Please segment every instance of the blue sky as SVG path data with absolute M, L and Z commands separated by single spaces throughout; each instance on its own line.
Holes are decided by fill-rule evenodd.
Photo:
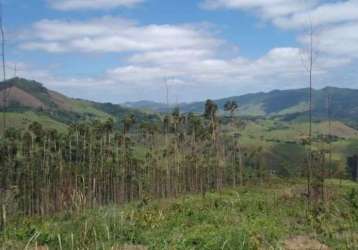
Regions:
M 17 64 L 19 76 L 37 80 L 49 87 L 74 97 L 117 103 L 144 99 L 158 101 L 165 100 L 165 83 L 169 84 L 171 101 L 190 101 L 244 94 L 251 92 L 302 87 L 307 85 L 307 74 L 305 67 L 307 40 L 307 25 L 310 21 L 314 28 L 315 53 L 314 78 L 316 87 L 331 85 L 343 87 L 358 87 L 356 66 L 358 54 L 358 1 L 278 0 L 150 0 L 4 0 L 4 21 L 7 37 L 8 77 L 15 75 L 12 69 Z

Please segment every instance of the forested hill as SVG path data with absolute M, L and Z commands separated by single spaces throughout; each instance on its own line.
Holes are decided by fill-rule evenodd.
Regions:
M 147 101 L 132 102 L 121 105 L 106 103 L 99 103 L 91 101 L 70 98 L 57 92 L 47 89 L 39 82 L 18 78 L 14 78 L 0 83 L 0 111 L 3 111 L 3 97 L 7 96 L 7 110 L 9 122 L 18 126 L 23 127 L 32 121 L 38 121 L 46 124 L 50 127 L 63 127 L 67 124 L 87 120 L 104 120 L 111 117 L 119 123 L 125 116 L 130 113 L 135 115 L 138 121 L 158 120 L 159 116 L 147 111 L 160 112 L 168 112 L 168 105 L 160 103 Z M 242 116 L 263 116 L 267 117 L 280 116 L 289 119 L 304 117 L 308 109 L 308 89 L 296 89 L 292 90 L 276 90 L 265 93 L 263 92 L 231 97 L 215 100 L 219 107 L 219 112 L 223 113 L 225 103 L 230 100 L 236 101 L 239 106 L 238 114 Z M 329 102 L 331 116 L 333 120 L 339 120 L 358 123 L 358 90 L 329 87 L 313 91 L 313 103 L 314 117 L 317 119 L 326 119 L 328 112 L 327 105 Z M 191 112 L 202 113 L 205 105 L 204 101 L 200 102 L 178 104 L 182 112 Z
M 239 114 L 246 116 L 275 116 L 279 115 L 286 116 L 292 116 L 305 113 L 308 109 L 307 103 L 309 90 L 307 89 L 295 89 L 291 90 L 276 90 L 265 93 L 263 92 L 238 96 L 215 100 L 222 112 L 226 101 L 233 100 L 239 104 Z M 313 102 L 314 116 L 317 118 L 327 118 L 327 102 L 329 97 L 330 101 L 331 113 L 333 119 L 353 120 L 358 120 L 358 90 L 332 87 L 328 87 L 318 90 L 313 90 Z M 142 102 L 130 103 L 125 104 L 129 107 L 142 108 L 150 109 L 156 111 L 165 112 L 167 108 L 166 104 L 153 103 L 151 106 L 151 103 L 146 101 L 140 101 Z M 195 102 L 193 103 L 188 103 L 180 104 L 181 111 L 186 112 L 203 112 L 204 102 Z
M 84 100 L 70 98 L 57 92 L 45 88 L 41 83 L 20 78 L 14 78 L 0 83 L 0 112 L 4 111 L 3 101 L 5 96 L 7 100 L 6 111 L 10 124 L 20 127 L 24 127 L 33 121 L 44 123 L 50 127 L 59 128 L 64 127 L 71 123 L 92 120 L 103 120 L 112 118 L 119 123 L 127 114 L 134 114 L 138 121 L 153 120 L 159 119 L 157 115 L 150 114 L 133 109 L 108 103 L 100 103 Z

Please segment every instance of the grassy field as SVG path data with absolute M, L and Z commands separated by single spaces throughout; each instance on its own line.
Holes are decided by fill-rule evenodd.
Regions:
M 277 155 L 288 155 L 292 158 L 298 152 L 303 151 L 304 147 L 301 145 L 302 139 L 307 138 L 308 123 L 304 122 L 285 122 L 273 119 L 264 119 L 253 122 L 248 122 L 244 130 L 242 130 L 241 143 L 244 147 L 253 148 L 262 147 L 267 152 L 271 154 L 277 151 Z M 341 170 L 345 169 L 346 158 L 358 152 L 358 131 L 338 121 L 334 121 L 331 126 L 331 134 L 337 138 L 331 144 L 332 154 L 332 158 Z M 319 137 L 324 138 L 328 133 L 328 122 L 317 122 L 313 124 L 313 133 L 314 137 Z M 329 150 L 329 145 L 320 141 L 318 142 L 314 142 L 314 148 Z M 302 158 L 299 154 L 296 158 Z
M 1 236 L 1 249 L 32 249 L 36 246 L 40 249 L 72 249 L 204 249 L 210 250 L 223 249 L 287 249 L 287 246 L 293 247 L 297 244 L 305 244 L 312 247 L 317 246 L 327 246 L 331 249 L 354 249 L 358 244 L 358 184 L 348 181 L 331 180 L 327 182 L 326 195 L 326 202 L 317 215 L 307 212 L 305 199 L 302 193 L 305 189 L 304 183 L 300 181 L 285 182 L 278 180 L 272 180 L 263 186 L 253 184 L 245 187 L 209 193 L 204 197 L 200 195 L 189 195 L 172 199 L 138 201 L 121 207 L 109 206 L 96 209 L 81 211 L 76 210 L 50 217 L 36 218 L 18 218 L 8 223 L 6 232 Z
M 104 121 L 111 117 L 110 115 L 95 108 L 94 108 L 90 102 L 82 100 L 71 100 L 71 104 L 73 108 L 72 112 L 76 112 L 83 115 L 88 114 L 86 115 L 91 115 L 102 121 Z
M 60 131 L 65 132 L 66 128 L 66 125 L 53 119 L 46 115 L 42 115 L 34 112 L 28 111 L 22 113 L 14 112 L 7 112 L 6 115 L 7 123 L 8 127 L 11 127 L 21 129 L 26 129 L 31 123 L 36 121 L 37 122 L 41 123 L 45 128 L 52 129 L 56 129 Z M 3 114 L 3 112 L 0 112 L 0 116 L 2 120 Z M 0 132 L 2 132 L 3 128 L 2 124 L 0 127 Z
M 308 128 L 309 124 L 306 122 L 283 122 L 278 120 L 272 119 L 264 119 L 258 121 L 252 122 L 248 122 L 247 125 L 243 131 L 243 135 L 246 136 L 254 135 L 257 138 L 269 139 L 288 140 L 299 140 L 307 136 Z M 338 121 L 333 121 L 331 127 L 331 131 L 332 135 L 336 136 L 343 139 L 358 139 L 358 131 L 354 129 L 349 127 L 343 123 Z M 329 126 L 327 122 L 318 122 L 313 124 L 313 135 L 327 135 Z

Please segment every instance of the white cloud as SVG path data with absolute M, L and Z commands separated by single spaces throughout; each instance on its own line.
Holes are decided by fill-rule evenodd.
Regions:
M 179 75 L 178 71 L 171 69 L 159 67 L 146 67 L 140 66 L 131 65 L 127 66 L 121 67 L 107 71 L 107 75 L 110 79 L 114 79 L 120 82 L 130 84 L 142 84 L 151 83 L 155 80 L 162 80 L 166 77 L 174 77 Z
M 310 21 L 315 26 L 335 24 L 350 21 L 358 21 L 358 0 L 344 0 L 333 2 L 327 2 L 316 0 L 246 0 L 205 0 L 202 4 L 202 6 L 208 9 L 216 9 L 220 8 L 235 9 L 246 11 L 252 11 L 265 20 L 271 21 L 272 23 L 281 28 L 290 29 L 301 29 L 307 26 Z
M 224 92 L 229 95 L 228 91 L 244 90 L 245 92 L 280 88 L 301 87 L 306 78 L 306 74 L 301 49 L 293 47 L 274 48 L 257 59 L 249 59 L 239 55 L 235 45 L 231 45 L 220 39 L 205 27 L 196 25 L 140 25 L 129 20 L 112 17 L 103 17 L 85 21 L 43 20 L 34 24 L 29 33 L 22 34 L 21 48 L 28 50 L 38 50 L 50 53 L 68 53 L 73 56 L 79 53 L 116 53 L 122 56 L 121 66 L 113 67 L 96 76 L 81 78 L 51 77 L 47 75 L 37 76 L 40 81 L 47 82 L 59 89 L 62 85 L 64 89 L 79 88 L 83 86 L 95 96 L 95 91 L 112 90 L 107 95 L 117 94 L 118 98 L 122 98 L 131 93 L 133 99 L 141 91 L 141 96 L 154 95 L 148 99 L 157 99 L 156 94 L 163 86 L 164 79 L 169 78 L 172 86 L 176 88 L 184 88 L 188 92 L 192 91 L 199 99 Z M 358 50 L 357 23 L 353 18 L 353 12 L 345 17 L 332 14 L 324 16 L 325 12 L 331 11 L 333 4 L 317 5 L 317 1 L 309 1 L 310 6 L 315 6 L 310 16 L 322 16 L 319 22 L 320 28 L 317 33 L 319 40 L 319 49 L 321 53 L 315 63 L 314 74 L 321 77 L 329 75 L 337 68 L 347 65 L 357 58 Z M 215 1 L 207 0 L 206 7 L 214 8 L 223 7 L 255 11 L 281 28 L 295 28 L 301 26 L 299 14 L 306 15 L 309 11 L 305 6 L 301 5 L 302 1 L 267 0 L 223 0 Z M 339 5 L 338 12 L 342 14 L 347 6 Z M 304 45 L 307 38 L 303 36 L 298 40 Z M 279 25 L 278 20 L 284 20 L 288 20 Z
M 40 81 L 44 83 L 51 82 L 54 78 L 53 73 L 48 69 L 44 69 L 33 65 L 28 63 L 26 63 L 19 61 L 7 61 L 6 64 L 7 72 L 7 76 L 8 78 L 17 77 L 24 77 L 30 79 L 35 79 Z M 15 66 L 16 68 L 16 73 L 15 70 Z
M 92 9 L 108 9 L 120 7 L 131 7 L 144 1 L 142 0 L 49 0 L 49 3 L 52 8 L 65 11 L 71 10 Z
M 213 55 L 213 51 L 208 49 L 204 49 L 197 48 L 199 49 L 179 49 L 155 51 L 151 51 L 139 54 L 134 55 L 129 58 L 129 62 L 134 63 L 146 63 L 150 64 L 154 62 L 162 65 L 177 64 L 185 64 L 191 61 L 203 59 Z
M 130 21 L 119 18 L 109 17 L 102 18 L 86 21 L 43 20 L 34 24 L 32 29 L 27 36 L 28 40 L 23 41 L 21 48 L 29 50 L 43 50 L 49 52 L 117 52 L 140 51 L 184 49 L 197 49 L 213 47 L 219 45 L 219 40 L 214 38 L 207 32 L 199 27 L 184 25 L 154 25 L 140 26 Z
M 314 49 L 320 52 L 319 57 L 323 58 L 331 64 L 344 65 L 358 58 L 358 39 L 357 35 L 358 25 L 358 0 L 339 0 L 335 1 L 309 0 L 304 1 L 300 0 L 203 0 L 202 5 L 206 8 L 214 10 L 220 8 L 234 9 L 253 12 L 263 20 L 271 23 L 281 29 L 291 29 L 299 32 L 303 32 L 312 25 L 314 34 Z M 299 41 L 305 47 L 308 39 L 304 33 L 297 36 Z
M 297 12 L 292 15 L 283 17 L 277 17 L 273 19 L 274 24 L 282 28 L 301 28 L 307 26 L 308 22 L 311 20 L 313 26 L 320 26 L 340 23 L 350 21 L 358 21 L 358 1 L 351 0 L 340 2 L 328 3 L 320 5 L 315 8 L 301 12 Z
M 285 48 L 274 48 L 260 58 L 253 60 L 238 56 L 231 58 L 220 58 L 213 50 L 210 54 L 202 53 L 185 61 L 186 50 L 182 56 L 178 50 L 172 53 L 179 55 L 180 61 L 175 57 L 169 57 L 165 60 L 153 52 L 139 52 L 128 58 L 128 62 L 122 66 L 115 67 L 99 75 L 90 77 L 78 77 L 54 76 L 47 72 L 37 71 L 33 68 L 26 68 L 26 72 L 22 70 L 21 75 L 35 79 L 45 83 L 47 87 L 56 89 L 72 96 L 92 99 L 103 101 L 121 102 L 130 100 L 147 99 L 162 101 L 165 96 L 163 91 L 165 79 L 169 79 L 172 102 L 178 94 L 180 101 L 189 101 L 207 98 L 215 98 L 243 93 L 267 90 L 274 88 L 285 89 L 289 88 L 304 87 L 307 79 L 307 74 L 302 63 L 300 49 L 291 47 Z M 314 72 L 315 80 L 315 87 L 319 86 L 318 79 L 328 75 L 338 67 L 347 64 L 347 60 L 338 60 L 334 58 L 326 58 L 320 57 Z M 164 54 L 169 53 L 163 50 Z
M 319 39 L 319 49 L 324 52 L 329 54 L 334 55 L 340 56 L 344 58 L 349 58 L 358 59 L 358 22 L 353 23 L 348 23 L 340 25 L 334 26 L 330 26 L 326 28 L 321 30 L 317 35 Z
M 246 10 L 255 11 L 259 13 L 262 17 L 267 18 L 272 18 L 290 15 L 299 12 L 307 10 L 311 7 L 315 5 L 317 1 L 315 0 L 301 1 L 303 0 L 205 0 L 202 4 L 203 7 L 209 9 L 216 9 L 221 8 Z
M 147 64 L 149 58 L 147 53 L 135 54 L 133 64 L 116 68 L 108 71 L 106 77 L 113 79 L 113 82 L 118 82 L 130 84 L 145 84 L 148 86 L 162 81 L 166 78 L 180 79 L 183 84 L 200 86 L 205 85 L 228 86 L 234 84 L 250 84 L 252 81 L 264 83 L 267 79 L 296 79 L 302 77 L 305 73 L 302 61 L 300 49 L 287 47 L 289 48 L 274 48 L 261 58 L 255 60 L 251 60 L 241 57 L 237 57 L 230 59 L 220 59 L 216 57 L 206 56 L 204 57 L 192 58 L 183 63 L 174 59 L 169 64 L 167 60 L 163 61 L 161 57 L 150 57 L 151 64 Z M 318 62 L 319 66 L 315 70 L 315 74 L 322 74 L 332 67 L 339 66 L 346 61 L 333 61 L 336 63 L 323 59 Z
M 56 42 L 49 42 L 45 43 L 37 42 L 28 42 L 21 45 L 21 48 L 27 50 L 40 50 L 49 52 L 54 53 L 66 52 L 67 50 L 66 48 L 60 45 L 60 43 Z

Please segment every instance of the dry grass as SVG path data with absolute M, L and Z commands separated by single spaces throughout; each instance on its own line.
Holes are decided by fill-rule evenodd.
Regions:
M 122 246 L 113 246 L 111 250 L 148 250 L 148 248 L 144 246 L 140 245 L 124 245 Z
M 321 243 L 317 240 L 311 238 L 307 236 L 296 236 L 291 238 L 290 238 L 285 241 L 284 240 L 283 246 L 285 250 L 328 250 L 331 249 L 327 246 Z

